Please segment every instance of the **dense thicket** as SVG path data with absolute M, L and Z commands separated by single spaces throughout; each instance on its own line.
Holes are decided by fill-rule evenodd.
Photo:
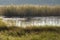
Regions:
M 9 17 L 33 17 L 38 16 L 36 17 L 41 16 L 60 16 L 60 6 L 2 6 L 4 7 L 0 7 L 0 15 L 3 15 Z

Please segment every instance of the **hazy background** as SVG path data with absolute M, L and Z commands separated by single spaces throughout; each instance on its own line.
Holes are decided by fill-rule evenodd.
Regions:
M 12 4 L 16 5 L 19 4 L 17 5 L 24 4 L 31 4 L 38 5 L 36 4 L 41 5 L 60 5 L 60 0 L 0 0 L 0 5 L 11 5 Z

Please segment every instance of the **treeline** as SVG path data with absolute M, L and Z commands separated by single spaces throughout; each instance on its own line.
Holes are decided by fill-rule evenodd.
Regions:
M 25 6 L 4 6 L 2 7 L 1 5 L 0 10 L 0 15 L 2 15 L 8 17 L 33 17 L 37 16 L 35 17 L 44 16 L 60 16 L 60 6 L 27 6 L 23 5 Z

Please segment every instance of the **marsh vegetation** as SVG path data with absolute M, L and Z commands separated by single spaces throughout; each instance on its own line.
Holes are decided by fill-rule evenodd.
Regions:
M 24 5 L 24 6 L 15 6 L 14 4 L 13 6 L 0 6 L 0 16 L 2 16 L 2 18 L 0 18 L 0 40 L 60 40 L 60 18 L 59 17 L 60 17 L 60 6 L 29 6 L 30 5 L 26 6 Z M 16 24 L 14 24 L 16 22 L 16 20 L 18 20 L 19 19 L 19 21 L 17 21 L 18 24 L 19 24 L 19 21 L 23 24 L 21 24 L 22 26 L 19 27 L 18 26 L 15 26 Z M 26 27 L 22 27 L 26 25 L 23 25 L 25 21 L 25 24 L 30 24 L 31 25 L 31 22 L 32 22 L 32 25 L 34 25 L 34 26 L 26 26 Z M 21 22 L 22 19 L 21 18 L 25 18 L 25 19 L 23 19 L 23 22 Z M 11 24 L 12 26 L 7 26 L 8 23 L 10 25 Z M 7 21 L 7 19 L 5 19 L 6 18 L 10 19 Z M 41 25 L 44 25 L 44 26 L 41 26 Z M 54 26 L 51 25 L 53 24 Z M 35 21 L 33 21 L 34 19 Z M 46 25 L 44 25 L 46 23 Z M 47 24 L 49 24 L 48 26 Z M 38 27 L 37 25 L 39 25 Z M 37 18 L 37 17 L 39 17 Z M 15 18 L 17 18 L 15 19 Z M 4 20 L 6 20 L 4 21 Z M 6 22 L 8 22 L 6 23 Z M 39 23 L 41 23 L 39 24 Z M 4 18 L 4 19 L 3 19 Z M 12 19 L 11 19 L 12 18 Z M 20 18 L 20 19 L 19 18 Z M 14 20 L 15 20 L 15 21 Z M 10 23 L 9 23 L 10 22 Z M 58 24 L 59 24 L 59 25 Z M 58 25 L 58 26 L 57 26 Z

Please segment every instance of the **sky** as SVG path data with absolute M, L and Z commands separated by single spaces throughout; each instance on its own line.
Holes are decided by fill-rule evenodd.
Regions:
M 60 5 L 60 0 L 0 0 L 0 5 L 12 5 L 10 4 L 18 5 L 25 4 L 29 4 L 27 5 L 31 4 L 34 5 L 32 4 L 37 5 Z

